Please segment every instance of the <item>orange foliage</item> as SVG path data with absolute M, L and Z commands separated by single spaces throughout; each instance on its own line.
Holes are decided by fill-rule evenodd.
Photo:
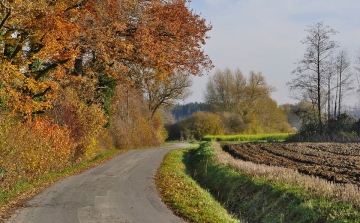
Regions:
M 0 181 L 2 190 L 6 190 L 19 180 L 31 180 L 36 179 L 43 174 L 53 172 L 59 171 L 70 165 L 69 159 L 74 144 L 70 137 L 70 130 L 66 127 L 61 127 L 48 118 L 36 118 L 23 123 L 13 123 L 9 121 L 3 122 L 1 124 L 0 142 Z
M 96 52 L 97 60 L 101 61 L 106 64 L 105 68 L 107 72 L 117 79 L 132 85 L 136 86 L 145 78 L 154 78 L 160 80 L 164 80 L 166 76 L 173 75 L 175 71 L 196 75 L 202 75 L 202 69 L 212 69 L 212 61 L 207 57 L 201 49 L 202 44 L 205 44 L 206 34 L 212 27 L 205 24 L 205 20 L 186 7 L 186 1 L 179 0 L 166 2 L 159 0 L 148 1 L 144 0 L 122 0 L 120 5 L 118 0 L 110 0 L 106 1 L 87 1 L 83 6 L 81 10 L 85 16 L 77 18 L 76 23 L 83 28 L 82 37 L 80 41 L 82 50 L 85 53 L 90 50 Z M 144 69 L 154 71 L 144 73 Z
M 75 147 L 73 148 L 71 160 L 74 164 L 81 161 L 85 161 L 91 159 L 101 150 L 100 142 L 101 144 L 103 137 L 106 137 L 104 125 L 105 126 L 107 122 L 105 114 L 98 104 L 86 104 L 79 96 L 77 90 L 70 88 L 65 88 L 59 92 L 60 97 L 56 100 L 55 107 L 47 112 L 46 115 L 54 118 L 56 122 L 62 125 L 68 126 L 71 130 L 70 136 L 76 143 Z M 112 140 L 106 139 L 110 142 Z
M 97 65 L 91 69 L 87 69 L 85 75 L 96 77 L 105 73 L 124 84 L 139 87 L 144 79 L 154 79 L 162 81 L 176 72 L 195 75 L 201 75 L 203 69 L 207 70 L 212 68 L 212 62 L 201 48 L 207 38 L 206 33 L 211 29 L 201 17 L 186 7 L 186 1 L 181 0 L 169 1 L 155 0 L 151 1 L 143 0 L 125 0 L 120 2 L 116 0 L 95 0 L 74 2 L 70 0 L 64 0 L 60 2 L 19 0 L 0 4 L 0 8 L 5 12 L 0 15 L 1 20 L 0 27 L 4 51 L 1 55 L 0 74 L 2 84 L 0 96 L 5 102 L 9 110 L 26 114 L 43 111 L 51 108 L 61 86 L 66 85 L 70 74 L 77 74 L 75 64 L 76 60 L 81 60 L 82 66 L 94 66 L 95 60 Z
M 16 0 L 0 2 L 0 117 L 13 118 L 1 122 L 0 141 L 0 181 L 4 189 L 20 179 L 35 179 L 43 173 L 57 171 L 69 165 L 94 158 L 103 148 L 111 147 L 110 131 L 120 147 L 142 147 L 162 144 L 166 137 L 161 116 L 156 113 L 152 118 L 144 102 L 142 88 L 144 80 L 152 80 L 163 81 L 176 72 L 195 75 L 202 75 L 202 69 L 212 69 L 211 61 L 201 48 L 207 38 L 206 33 L 212 27 L 205 24 L 205 20 L 187 8 L 184 0 L 165 1 L 159 0 L 77 0 L 47 1 Z M 118 86 L 117 99 L 112 100 L 114 83 Z M 110 106 L 115 112 L 111 117 L 107 117 Z M 110 119 L 110 130 L 105 127 Z M 108 113 L 103 112 L 106 104 Z
M 45 110 L 51 107 L 52 101 L 56 96 L 59 87 L 58 83 L 59 79 L 64 78 L 66 73 L 66 69 L 72 67 L 73 59 L 77 53 L 74 37 L 77 36 L 79 27 L 66 17 L 65 8 L 75 4 L 71 1 L 64 1 L 60 4 L 51 4 L 46 1 L 35 1 L 19 0 L 17 1 L 9 1 L 5 4 L 1 4 L 0 8 L 7 16 L 3 17 L 0 28 L 3 35 L 2 42 L 4 53 L 0 55 L 1 59 L 0 66 L 0 75 L 2 84 L 0 96 L 5 102 L 8 110 L 25 114 Z

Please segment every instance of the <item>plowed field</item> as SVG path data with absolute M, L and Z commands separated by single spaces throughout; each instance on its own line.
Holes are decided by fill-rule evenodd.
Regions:
M 295 169 L 301 173 L 320 177 L 329 181 L 337 183 L 351 183 L 360 186 L 360 143 L 278 143 L 256 144 L 249 143 L 245 144 L 229 144 L 223 146 L 223 150 L 231 154 L 233 157 L 259 164 L 264 164 L 274 166 L 280 166 Z

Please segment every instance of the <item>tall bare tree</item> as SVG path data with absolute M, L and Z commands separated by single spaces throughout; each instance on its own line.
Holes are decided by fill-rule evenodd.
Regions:
M 346 93 L 354 89 L 353 86 L 352 74 L 350 64 L 350 59 L 348 53 L 346 49 L 344 49 L 340 51 L 336 57 L 335 63 L 335 67 L 337 76 L 336 97 L 334 113 L 334 116 L 338 116 L 339 117 L 341 113 L 342 104 L 344 97 Z
M 326 66 L 332 54 L 334 49 L 338 46 L 337 42 L 329 39 L 338 32 L 325 25 L 324 26 L 323 22 L 319 22 L 312 25 L 305 29 L 308 33 L 304 40 L 300 41 L 307 46 L 306 51 L 302 59 L 298 63 L 298 67 L 292 72 L 296 77 L 292 81 L 288 83 L 290 90 L 297 91 L 315 93 L 315 100 L 317 111 L 317 118 L 320 132 L 323 133 L 322 112 L 322 103 L 323 99 L 322 90 L 322 86 L 324 81 L 324 77 L 326 73 Z
M 328 61 L 328 65 L 326 67 L 325 83 L 327 94 L 326 92 L 327 114 L 327 118 L 329 121 L 332 117 L 332 112 L 331 108 L 333 97 L 333 90 L 336 89 L 336 85 L 334 88 L 333 84 L 336 74 L 335 64 L 334 60 L 336 59 L 332 58 Z M 336 110 L 336 105 L 335 108 Z M 334 116 L 336 115 L 335 113 Z
M 357 88 L 358 86 L 357 92 L 360 93 L 360 47 L 358 51 L 357 50 L 356 63 L 355 61 L 356 65 L 355 67 L 356 73 L 356 75 L 355 75 L 357 83 Z

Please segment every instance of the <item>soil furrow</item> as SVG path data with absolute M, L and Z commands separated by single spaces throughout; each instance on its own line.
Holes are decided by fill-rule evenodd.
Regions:
M 337 183 L 350 183 L 360 185 L 360 151 L 360 143 L 280 143 L 254 144 L 248 143 L 246 144 L 229 144 L 223 146 L 223 150 L 227 152 L 236 158 L 256 163 L 277 166 L 281 166 L 297 170 L 301 173 L 315 176 Z

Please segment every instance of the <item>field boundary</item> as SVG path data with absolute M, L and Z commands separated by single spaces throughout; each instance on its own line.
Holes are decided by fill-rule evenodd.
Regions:
M 189 172 L 203 187 L 207 189 L 232 213 L 250 222 L 344 222 L 357 222 L 360 217 L 359 210 L 350 205 L 342 203 L 334 199 L 323 197 L 314 197 L 301 187 L 292 185 L 280 179 L 269 180 L 265 175 L 259 176 L 255 176 L 233 167 L 229 164 L 220 163 L 216 153 L 221 152 L 219 148 L 215 148 L 211 143 L 207 142 L 202 144 L 192 157 L 191 165 L 187 166 Z
M 284 141 L 291 136 L 295 134 L 291 133 L 275 133 L 273 134 L 249 134 L 229 135 L 207 135 L 202 138 L 202 141 L 235 141 L 241 142 L 268 141 Z

